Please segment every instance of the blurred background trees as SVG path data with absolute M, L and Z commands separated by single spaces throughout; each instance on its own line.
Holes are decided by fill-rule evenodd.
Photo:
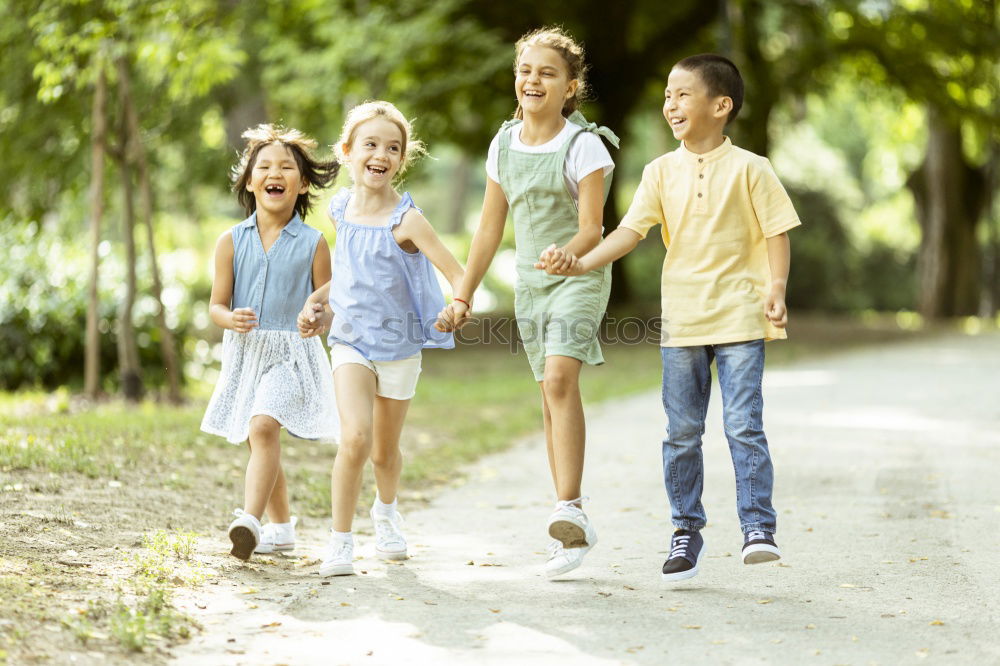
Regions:
M 0 221 L 0 388 L 65 385 L 137 399 L 146 391 L 178 401 L 186 384 L 212 380 L 220 339 L 206 313 L 214 238 L 241 217 L 227 183 L 244 128 L 267 120 L 299 127 L 329 146 L 337 139 L 345 110 L 368 98 L 389 98 L 411 117 L 433 156 L 415 167 L 406 183 L 453 250 L 464 258 L 484 188 L 482 160 L 495 128 L 513 112 L 512 49 L 516 37 L 541 24 L 560 23 L 587 45 L 593 98 L 583 109 L 591 120 L 611 126 L 623 139 L 604 222 L 610 231 L 627 208 L 644 164 L 676 145 L 660 115 L 663 85 L 672 62 L 693 52 L 725 53 L 740 65 L 747 84 L 746 106 L 731 130 L 735 143 L 770 157 L 796 202 L 804 226 L 794 232 L 790 307 L 830 312 L 915 311 L 927 318 L 996 314 L 1000 306 L 1000 208 L 996 200 L 1000 138 L 1000 24 L 996 0 L 637 0 L 622 3 L 455 0 L 292 0 L 281 2 L 222 0 L 1 0 L 0 45 L 5 66 L 0 82 L 0 150 L 7 168 Z M 614 307 L 640 308 L 655 302 L 662 248 L 649 241 L 615 269 Z M 510 306 L 510 245 L 498 258 L 477 303 L 501 310 Z M 308 220 L 336 241 L 320 209 Z

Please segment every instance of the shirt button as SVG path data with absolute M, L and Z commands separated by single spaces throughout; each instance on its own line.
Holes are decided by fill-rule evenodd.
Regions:
M 703 179 L 704 178 L 704 174 L 699 174 L 699 179 Z
M 703 161 L 703 158 L 699 158 L 698 161 L 700 163 L 704 162 Z
M 702 198 L 702 193 L 699 192 L 697 196 L 700 198 Z

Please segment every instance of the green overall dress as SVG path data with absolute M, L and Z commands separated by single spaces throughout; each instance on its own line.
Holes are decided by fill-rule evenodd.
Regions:
M 557 355 L 570 357 L 595 366 L 604 362 L 598 338 L 599 326 L 607 306 L 611 281 L 610 264 L 581 276 L 554 276 L 534 268 L 540 254 L 553 243 L 558 247 L 564 246 L 580 229 L 577 205 L 565 184 L 564 165 L 569 148 L 582 132 L 589 131 L 602 136 L 617 148 L 618 139 L 611 130 L 586 121 L 581 113 L 575 112 L 567 119 L 578 128 L 557 152 L 527 153 L 510 149 L 512 127 L 523 121 L 510 119 L 501 127 L 498 158 L 499 183 L 505 194 L 514 220 L 517 280 L 515 287 L 515 314 L 520 335 L 536 381 L 544 380 L 545 357 Z M 605 177 L 604 196 L 606 200 L 611 178 L 610 174 Z

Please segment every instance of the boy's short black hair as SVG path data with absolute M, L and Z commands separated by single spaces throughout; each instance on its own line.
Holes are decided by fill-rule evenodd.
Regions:
M 694 73 L 703 81 L 711 97 L 726 96 L 731 98 L 733 107 L 727 119 L 727 124 L 732 122 L 737 116 L 743 104 L 744 92 L 744 84 L 738 68 L 731 60 L 719 55 L 706 53 L 687 57 L 676 63 L 675 67 Z

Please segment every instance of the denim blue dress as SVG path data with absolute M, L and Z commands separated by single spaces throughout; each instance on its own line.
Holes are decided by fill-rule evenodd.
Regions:
M 224 331 L 221 372 L 201 426 L 203 431 L 222 436 L 236 444 L 248 438 L 250 419 L 257 414 L 271 416 L 296 437 L 314 439 L 336 439 L 339 435 L 339 420 L 336 412 L 331 368 L 319 337 L 302 339 L 297 330 L 296 317 L 313 290 L 312 267 L 320 232 L 304 224 L 297 214 L 283 229 L 268 251 L 264 251 L 254 214 L 232 228 L 234 282 L 231 309 L 250 308 L 257 314 L 258 326 L 247 333 Z
M 342 344 L 351 346 L 369 361 L 393 361 L 412 357 L 425 348 L 454 348 L 453 334 L 436 331 L 432 326 L 445 303 L 432 263 L 422 252 L 409 253 L 401 249 L 392 233 L 410 207 L 418 210 L 408 192 L 404 194 L 384 225 L 357 224 L 345 219 L 345 212 L 353 192 L 345 187 L 331 200 L 329 210 L 338 228 L 329 301 L 334 317 L 328 339 L 329 345 Z

